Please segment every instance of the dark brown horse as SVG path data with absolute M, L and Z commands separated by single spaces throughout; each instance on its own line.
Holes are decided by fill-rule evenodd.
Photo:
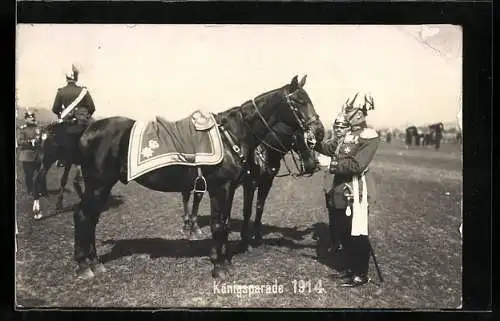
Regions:
M 292 153 L 292 156 L 296 166 L 299 170 L 299 174 L 292 174 L 287 165 L 288 173 L 284 175 L 303 176 L 301 175 L 310 174 L 319 169 L 317 157 L 315 152 L 305 146 L 306 142 L 306 138 L 301 131 L 293 131 L 293 129 L 285 124 L 280 123 L 271 128 L 272 130 L 255 150 L 249 153 L 244 175 L 242 175 L 239 185 L 243 185 L 244 193 L 244 202 L 243 213 L 244 219 L 241 234 L 240 250 L 244 252 L 251 249 L 250 242 L 252 238 L 249 227 L 250 220 L 252 213 L 252 207 L 255 191 L 258 191 L 256 207 L 256 214 L 253 226 L 253 246 L 259 246 L 262 241 L 261 225 L 262 227 L 262 216 L 266 200 L 275 178 L 280 170 L 281 165 L 281 161 L 288 152 L 294 151 L 300 155 L 301 162 L 298 166 Z M 188 192 L 182 192 L 184 211 L 184 225 L 183 230 L 188 236 L 196 238 L 201 235 L 201 231 L 198 226 L 197 217 L 199 205 L 203 197 L 204 192 L 193 192 L 193 203 L 191 215 L 188 210 L 188 204 L 191 194 Z
M 283 123 L 294 129 L 314 135 L 317 141 L 322 141 L 324 134 L 324 128 L 304 87 L 306 76 L 299 82 L 296 75 L 289 84 L 265 93 L 238 106 L 213 115 L 224 142 L 224 157 L 218 165 L 200 167 L 207 184 L 207 190 L 210 197 L 212 238 L 214 242 L 210 256 L 213 263 L 212 277 L 224 277 L 231 269 L 231 254 L 228 248 L 229 221 L 234 193 L 246 168 L 246 160 L 244 156 L 257 147 L 275 124 Z M 78 275 L 83 278 L 93 277 L 95 272 L 105 272 L 104 266 L 99 262 L 95 242 L 96 226 L 112 189 L 117 182 L 127 183 L 127 170 L 129 139 L 135 120 L 123 117 L 111 117 L 96 121 L 84 132 L 79 142 L 82 172 L 85 184 L 85 189 L 82 201 L 74 210 L 75 237 L 74 258 L 78 265 Z M 140 185 L 156 191 L 181 193 L 191 190 L 198 173 L 196 167 L 173 165 L 156 169 L 134 179 Z
M 70 171 L 73 165 L 79 166 L 80 162 L 80 158 L 78 152 L 78 140 L 85 127 L 74 129 L 72 124 L 60 123 L 55 122 L 47 125 L 43 129 L 43 137 L 41 151 L 41 157 L 42 159 L 41 166 L 35 177 L 35 203 L 39 203 L 40 197 L 48 197 L 46 177 L 51 167 L 59 160 L 63 159 L 65 162 L 64 170 L 61 177 L 56 206 L 56 210 L 62 210 L 63 206 L 63 198 Z M 82 179 L 79 167 L 74 179 L 74 185 L 77 193 L 82 199 L 83 195 L 79 182 Z

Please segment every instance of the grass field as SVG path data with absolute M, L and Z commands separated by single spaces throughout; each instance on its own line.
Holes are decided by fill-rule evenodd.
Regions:
M 323 173 L 307 178 L 277 177 L 268 199 L 263 216 L 264 244 L 251 252 L 233 256 L 236 274 L 223 282 L 230 284 L 253 285 L 280 284 L 284 293 L 227 294 L 216 292 L 224 286 L 214 287 L 208 255 L 211 243 L 208 194 L 200 207 L 201 224 L 205 239 L 194 241 L 184 240 L 180 232 L 182 225 L 182 206 L 180 194 L 164 194 L 148 190 L 133 182 L 126 186 L 118 183 L 113 190 L 108 210 L 102 214 L 97 230 L 98 251 L 105 261 L 108 272 L 86 281 L 76 279 L 73 258 L 73 221 L 71 207 L 76 201 L 76 193 L 66 192 L 67 211 L 36 222 L 31 219 L 31 205 L 22 186 L 18 183 L 17 211 L 19 228 L 16 273 L 17 303 L 25 307 L 45 306 L 50 307 L 262 307 L 279 308 L 293 307 L 312 308 L 415 308 L 419 309 L 456 308 L 461 304 L 462 248 L 458 228 L 461 222 L 462 164 L 460 147 L 445 144 L 440 151 L 424 148 L 407 149 L 396 143 L 381 146 L 371 167 L 378 186 L 378 200 L 370 214 L 370 236 L 385 282 L 379 287 L 374 265 L 370 260 L 370 277 L 375 281 L 362 288 L 348 289 L 336 287 L 335 282 L 329 278 L 335 258 L 327 253 L 327 217 L 322 189 Z M 234 200 L 230 240 L 235 248 L 242 220 L 242 192 L 239 188 Z M 320 282 L 324 292 L 306 291 L 294 293 L 293 280 L 311 281 L 312 289 Z M 49 189 L 56 190 L 61 172 L 54 167 L 49 174 Z M 42 206 L 53 212 L 56 196 L 52 195 Z

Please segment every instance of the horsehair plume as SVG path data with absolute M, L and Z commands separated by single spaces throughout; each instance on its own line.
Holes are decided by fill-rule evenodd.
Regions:
M 368 111 L 376 109 L 375 108 L 373 99 L 371 95 L 368 95 L 368 97 L 365 93 L 364 97 L 364 101 L 363 105 L 361 109 L 365 117 L 366 115 L 367 117 Z M 369 105 L 367 108 L 367 104 Z
M 76 82 L 78 80 L 79 70 L 75 64 L 73 62 L 71 66 L 71 68 Z
M 359 92 L 357 92 L 354 96 L 350 103 L 349 102 L 349 107 L 352 108 L 354 107 L 354 103 L 356 100 L 359 94 Z

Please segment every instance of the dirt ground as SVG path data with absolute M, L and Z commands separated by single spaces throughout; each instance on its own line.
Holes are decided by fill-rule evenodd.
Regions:
M 369 220 L 371 241 L 385 281 L 380 287 L 372 260 L 370 263 L 370 276 L 373 282 L 364 287 L 352 289 L 338 288 L 329 277 L 334 259 L 326 250 L 328 221 L 322 189 L 323 173 L 306 178 L 277 177 L 268 198 L 263 217 L 264 244 L 250 253 L 238 254 L 233 258 L 236 274 L 219 285 L 210 275 L 211 265 L 208 255 L 211 242 L 208 197 L 204 198 L 200 210 L 200 221 L 205 238 L 197 241 L 184 240 L 180 231 L 182 226 L 182 206 L 180 194 L 166 194 L 148 190 L 132 182 L 126 186 L 118 183 L 113 190 L 108 210 L 103 214 L 97 228 L 98 253 L 103 256 L 108 272 L 86 281 L 76 279 L 73 258 L 73 220 L 71 207 L 76 201 L 76 194 L 70 189 L 65 195 L 66 211 L 36 222 L 31 219 L 31 204 L 22 185 L 18 181 L 17 210 L 19 228 L 16 270 L 17 304 L 26 307 L 183 307 L 358 308 L 413 308 L 421 309 L 456 308 L 461 304 L 462 270 L 462 246 L 458 228 L 461 222 L 462 176 L 462 160 L 460 146 L 444 144 L 439 152 L 425 147 L 407 149 L 397 142 L 382 144 L 371 167 L 378 186 L 378 203 L 372 206 Z M 230 239 L 234 248 L 239 238 L 242 219 L 242 190 L 238 189 L 234 200 Z M 275 285 L 275 293 L 222 293 L 224 285 Z M 62 170 L 54 168 L 49 172 L 49 190 L 56 190 Z M 54 212 L 56 194 L 41 204 L 50 214 Z

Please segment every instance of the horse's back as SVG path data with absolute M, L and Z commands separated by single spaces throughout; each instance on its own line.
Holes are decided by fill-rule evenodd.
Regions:
M 97 138 L 101 139 L 107 137 L 116 136 L 117 133 L 124 132 L 130 130 L 135 122 L 134 120 L 126 117 L 116 116 L 111 117 L 99 119 L 91 123 L 82 136 L 80 142 L 83 147 L 87 146 L 89 143 Z
M 122 163 L 126 157 L 130 133 L 135 121 L 131 118 L 115 116 L 117 117 L 110 117 L 97 120 L 90 125 L 80 139 L 80 150 L 83 156 L 83 166 L 89 169 L 95 170 L 96 175 L 101 175 L 107 172 L 111 173 L 110 169 L 114 168 L 119 169 L 123 167 Z

